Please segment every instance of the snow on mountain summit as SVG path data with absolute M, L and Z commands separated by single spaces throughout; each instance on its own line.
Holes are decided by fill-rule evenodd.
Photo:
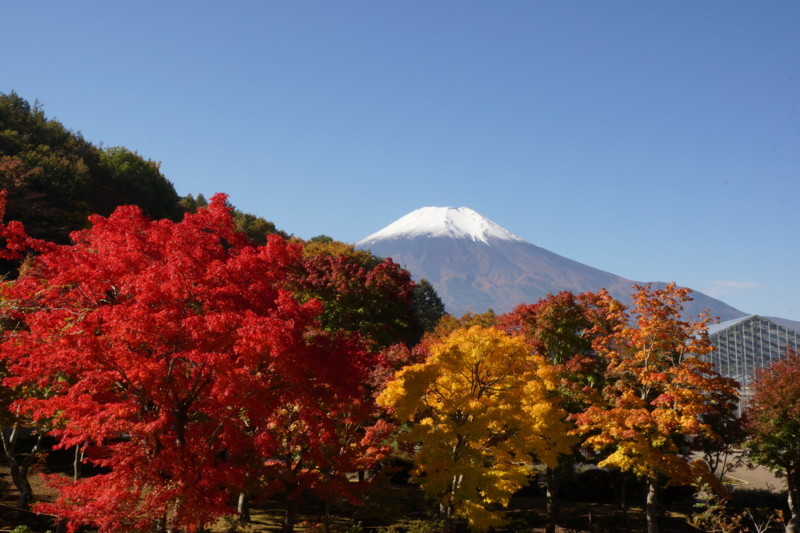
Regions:
M 489 239 L 493 239 L 522 242 L 526 241 L 471 209 L 464 207 L 457 208 L 447 207 L 423 207 L 404 216 L 391 224 L 356 243 L 356 247 L 362 247 L 376 241 L 423 236 L 432 237 L 448 237 L 460 239 L 469 239 L 477 242 L 488 243 Z
M 425 207 L 410 213 L 357 243 L 357 249 L 367 249 L 378 257 L 388 258 L 409 271 L 415 280 L 427 279 L 433 286 L 450 313 L 459 316 L 469 311 L 480 313 L 490 308 L 499 313 L 505 313 L 522 303 L 533 303 L 550 293 L 555 294 L 561 291 L 582 292 L 595 292 L 603 288 L 626 305 L 630 304 L 633 281 L 570 259 L 530 243 L 468 208 Z M 743 312 L 697 291 L 684 309 L 685 317 L 689 318 L 706 309 L 725 320 L 744 316 Z M 666 284 L 654 282 L 654 287 L 662 287 Z

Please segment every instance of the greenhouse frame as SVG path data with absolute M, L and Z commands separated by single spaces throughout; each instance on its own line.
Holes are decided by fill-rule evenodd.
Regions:
M 737 319 L 731 320 L 710 326 L 708 330 L 710 342 L 718 349 L 706 355 L 704 359 L 713 363 L 717 371 L 723 376 L 735 379 L 740 384 L 740 407 L 744 407 L 750 395 L 750 383 L 755 379 L 755 375 L 758 370 L 768 367 L 774 362 L 784 357 L 789 349 L 800 351 L 800 327 L 793 326 L 795 323 L 781 324 L 782 319 L 769 319 L 754 314 Z

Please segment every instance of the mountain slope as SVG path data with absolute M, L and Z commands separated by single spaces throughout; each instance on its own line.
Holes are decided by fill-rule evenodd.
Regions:
M 532 303 L 549 293 L 567 290 L 575 292 L 594 291 L 604 288 L 621 301 L 628 303 L 635 282 L 569 259 L 532 244 L 470 209 L 460 208 L 425 207 L 411 213 L 355 244 L 358 248 L 367 249 L 378 256 L 389 257 L 409 270 L 415 279 L 427 278 L 434 286 L 450 313 L 460 315 L 467 311 L 482 312 L 490 308 L 499 313 L 508 312 L 520 303 Z M 741 317 L 746 314 L 710 296 L 695 292 L 693 301 L 686 306 L 686 315 L 695 315 L 706 308 L 723 320 Z

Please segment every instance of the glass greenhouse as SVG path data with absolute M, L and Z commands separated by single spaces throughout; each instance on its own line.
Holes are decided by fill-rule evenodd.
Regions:
M 749 385 L 758 370 L 767 367 L 785 355 L 788 347 L 800 351 L 800 328 L 796 323 L 779 319 L 769 319 L 756 315 L 751 315 L 709 326 L 709 339 L 717 349 L 704 358 L 713 363 L 720 374 L 737 380 L 740 385 L 741 406 L 745 405 L 749 396 Z

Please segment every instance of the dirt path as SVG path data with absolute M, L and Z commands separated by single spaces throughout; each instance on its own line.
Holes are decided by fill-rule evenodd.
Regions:
M 774 474 L 764 467 L 758 466 L 754 468 L 741 467 L 730 473 L 729 476 L 743 482 L 743 487 L 755 489 L 760 489 L 769 490 L 773 492 L 783 492 L 787 488 L 785 479 L 776 477 Z

